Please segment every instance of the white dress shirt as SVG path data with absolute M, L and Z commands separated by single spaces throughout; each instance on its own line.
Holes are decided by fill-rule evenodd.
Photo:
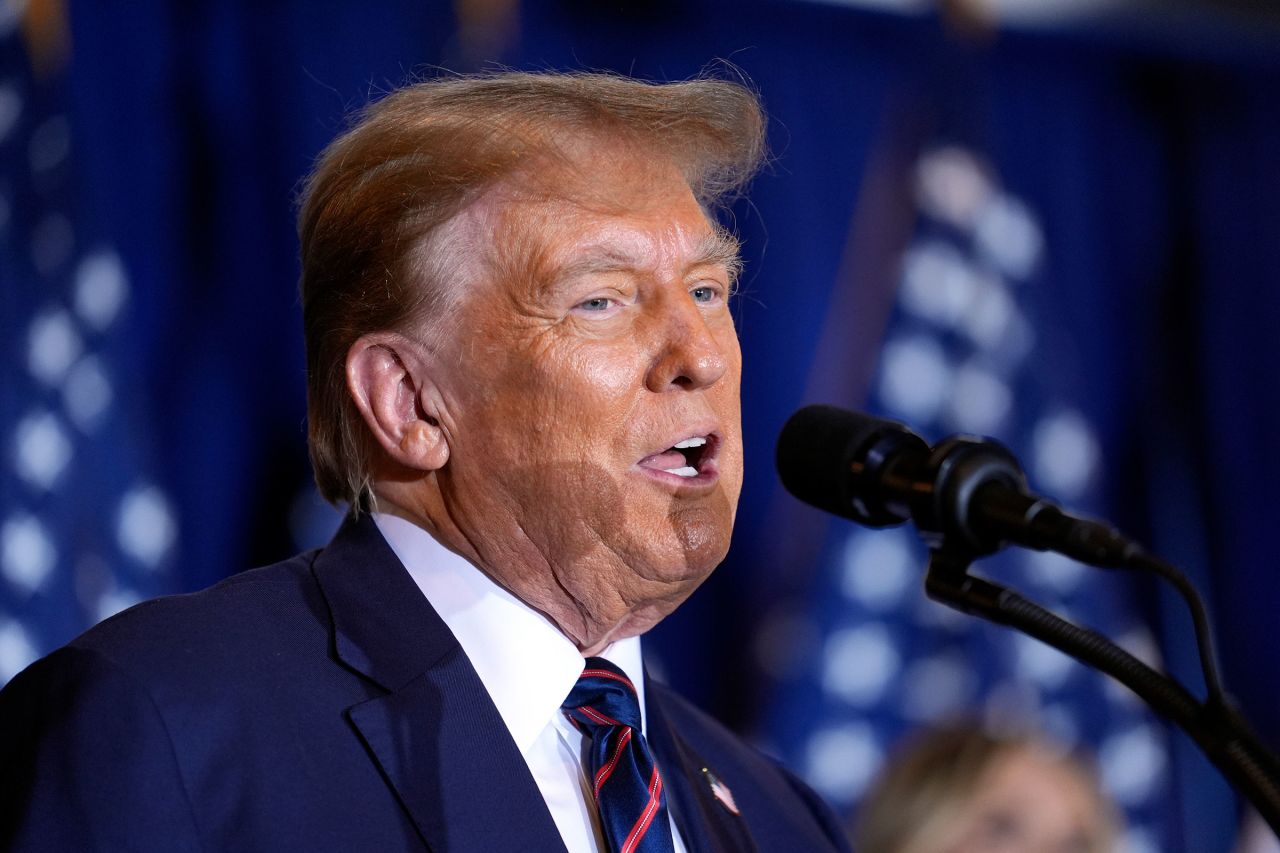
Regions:
M 463 648 L 525 760 L 570 853 L 600 853 L 607 850 L 583 762 L 585 739 L 566 719 L 560 708 L 585 666 L 579 649 L 547 618 L 514 596 L 461 556 L 442 546 L 425 530 L 397 516 L 377 512 L 372 516 L 386 541 Z M 613 643 L 600 654 L 622 669 L 637 688 L 643 732 L 646 722 L 642 657 L 638 636 Z M 676 853 L 687 853 L 673 821 L 672 830 Z

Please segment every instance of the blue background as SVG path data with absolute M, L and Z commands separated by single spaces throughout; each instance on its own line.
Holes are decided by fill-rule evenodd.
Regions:
M 56 572 L 35 591 L 0 586 L 0 609 L 22 625 L 36 653 L 53 649 L 95 620 L 75 557 L 94 508 L 105 515 L 131 472 L 142 470 L 166 496 L 178 533 L 156 569 L 140 572 L 105 558 L 109 572 L 139 595 L 201 588 L 231 573 L 322 542 L 334 519 L 309 492 L 293 202 L 300 178 L 355 106 L 439 64 L 465 71 L 493 58 L 515 68 L 608 69 L 656 80 L 691 77 L 717 58 L 729 59 L 758 89 L 769 114 L 773 162 L 732 215 L 744 240 L 747 270 L 737 308 L 746 364 L 743 392 L 747 475 L 731 557 L 701 591 L 651 636 L 667 679 L 741 730 L 785 741 L 772 714 L 789 688 L 759 664 L 759 619 L 781 602 L 807 602 L 820 571 L 815 516 L 781 493 L 772 469 L 773 438 L 795 407 L 820 398 L 857 406 L 868 395 L 895 280 L 892 259 L 914 232 L 899 197 L 876 182 L 933 139 L 961 140 L 996 165 L 1004 185 L 1039 213 L 1049 265 L 1037 296 L 1042 338 L 1067 341 L 1034 370 L 1061 379 L 1085 405 L 1101 439 L 1107 474 L 1098 507 L 1193 575 L 1214 609 L 1227 682 L 1260 732 L 1280 732 L 1280 673 L 1271 624 L 1280 601 L 1271 544 L 1280 472 L 1276 331 L 1280 325 L 1280 37 L 1203 18 L 1155 28 L 1130 21 L 962 40 L 933 16 L 893 16 L 800 2 L 657 2 L 629 12 L 591 2 L 526 3 L 514 30 L 487 53 L 470 52 L 451 7 L 441 3 L 157 2 L 73 5 L 70 63 L 61 77 L 26 82 L 70 118 L 72 169 L 65 202 L 84 244 L 112 244 L 128 272 L 129 298 L 118 331 L 96 343 L 113 379 L 116 413 L 107 432 L 73 438 L 72 489 L 36 490 L 6 472 L 3 511 L 46 518 L 60 546 Z M 42 277 L 18 256 L 37 209 L 18 200 L 9 214 L 2 322 L 6 333 L 5 431 L 44 393 L 24 373 L 28 321 L 67 278 Z M 1196 684 L 1188 622 L 1167 596 L 1140 584 L 1134 600 L 1176 674 Z M 1213 780 L 1201 782 L 1212 806 L 1204 849 L 1226 849 L 1234 808 Z M 1182 756 L 1186 781 L 1206 778 L 1194 757 Z

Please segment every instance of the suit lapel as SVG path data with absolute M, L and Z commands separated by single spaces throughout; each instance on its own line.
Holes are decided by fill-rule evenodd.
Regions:
M 427 845 L 434 850 L 464 853 L 508 849 L 516 838 L 523 850 L 564 850 L 563 842 L 524 760 L 463 650 L 382 538 L 368 515 L 346 522 L 312 568 L 331 610 L 336 656 L 348 666 L 379 685 L 387 693 L 351 707 L 346 714 Z
M 659 691 L 652 689 L 652 683 L 646 671 L 646 737 L 660 767 L 668 796 L 668 805 L 691 853 L 749 853 L 757 849 L 744 820 L 715 798 L 706 771 L 714 772 L 670 723 L 665 714 Z

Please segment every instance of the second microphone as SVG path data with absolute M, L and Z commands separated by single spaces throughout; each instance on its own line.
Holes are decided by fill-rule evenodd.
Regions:
M 1052 550 L 1093 565 L 1121 566 L 1130 560 L 1137 546 L 1107 524 L 1066 514 L 1049 500 L 1031 493 L 1015 455 L 994 440 L 961 435 L 947 437 L 932 448 L 918 435 L 900 423 L 826 405 L 813 405 L 798 410 L 782 429 L 777 448 L 777 466 L 783 485 L 796 497 L 826 511 L 875 528 L 912 520 L 930 546 L 958 548 L 975 557 L 991 553 L 1010 542 L 1040 550 Z

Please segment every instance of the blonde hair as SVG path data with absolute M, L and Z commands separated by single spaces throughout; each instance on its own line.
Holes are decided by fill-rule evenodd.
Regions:
M 978 721 L 960 721 L 911 735 L 895 750 L 859 807 L 852 833 L 853 847 L 861 853 L 906 853 L 910 851 L 944 849 L 941 840 L 950 836 L 984 775 L 1005 759 L 1029 749 L 1052 755 L 1060 766 L 1077 778 L 1095 801 L 1096 824 L 1090 834 L 1089 853 L 1112 853 L 1116 820 L 1113 806 L 1103 795 L 1093 769 L 1082 760 L 1063 751 L 1042 737 L 1023 734 L 996 735 L 985 731 Z
M 603 73 L 502 73 L 437 79 L 408 86 L 367 107 L 348 130 L 324 149 L 300 197 L 301 293 L 307 361 L 309 445 L 317 486 L 329 502 L 348 502 L 356 512 L 367 505 L 374 447 L 345 385 L 345 358 L 361 334 L 422 324 L 442 330 L 454 304 L 454 290 L 448 287 L 449 241 L 438 239 L 443 226 L 489 187 L 520 170 L 534 169 L 541 158 L 565 157 L 570 146 L 594 135 L 619 140 L 676 166 L 703 207 L 717 206 L 742 189 L 764 159 L 764 119 L 756 96 L 742 84 L 714 78 L 656 85 Z

